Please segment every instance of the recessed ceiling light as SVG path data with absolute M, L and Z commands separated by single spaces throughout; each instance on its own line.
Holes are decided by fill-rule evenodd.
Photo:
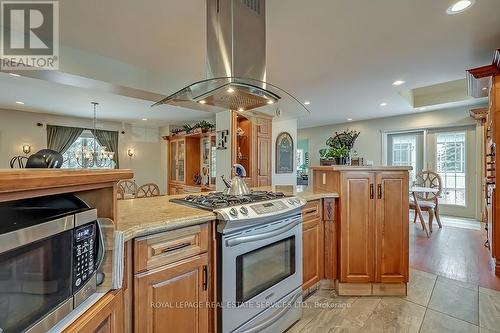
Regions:
M 354 119 L 350 118 L 347 118 L 347 121 L 352 121 Z
M 241 107 L 239 108 L 238 109 L 239 112 L 243 112 L 244 110 L 245 109 Z
M 149 119 L 145 118 L 142 118 L 143 121 L 147 121 Z
M 24 105 L 25 103 L 21 101 L 16 101 L 15 103 L 17 104 Z
M 268 99 L 267 104 L 274 104 L 274 101 L 273 100 L 269 100 Z
M 233 93 L 235 90 L 231 87 L 227 89 L 228 94 L 229 93 Z
M 304 105 L 309 105 L 312 103 L 310 101 L 306 101 L 305 100 Z
M 475 2 L 475 0 L 459 0 L 449 7 L 448 8 L 446 12 L 451 15 L 460 13 L 470 8 Z
M 483 91 L 487 90 L 487 87 L 483 87 L 482 89 Z
M 18 74 L 13 73 L 9 73 L 9 75 L 16 77 L 20 77 L 20 75 Z
M 202 104 L 206 104 L 206 101 L 204 100 L 200 100 L 199 103 Z
M 388 103 L 384 102 L 379 104 L 381 105 L 380 106 L 384 107 L 388 105 Z
M 398 86 L 403 84 L 406 82 L 402 80 L 397 80 L 392 83 L 394 86 Z

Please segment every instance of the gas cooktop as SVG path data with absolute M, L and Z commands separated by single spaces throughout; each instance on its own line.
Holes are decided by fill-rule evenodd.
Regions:
M 273 200 L 288 197 L 288 196 L 281 192 L 253 191 L 250 194 L 239 196 L 228 195 L 221 192 L 212 192 L 205 195 L 190 195 L 181 199 L 172 199 L 169 201 L 189 206 L 212 211 L 218 209 L 228 207 L 253 203 L 257 202 Z

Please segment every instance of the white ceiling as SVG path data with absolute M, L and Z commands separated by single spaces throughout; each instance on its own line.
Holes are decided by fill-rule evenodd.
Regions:
M 93 113 L 91 102 L 96 101 L 100 103 L 96 111 L 98 120 L 122 121 L 132 124 L 155 127 L 170 124 L 180 124 L 198 119 L 215 118 L 206 112 L 182 109 L 164 105 L 151 108 L 152 102 L 88 89 L 83 89 L 71 86 L 56 84 L 41 80 L 22 77 L 13 77 L 8 74 L 0 73 L 0 109 L 14 109 L 33 112 L 40 112 L 59 115 L 68 115 L 85 118 L 91 118 Z M 15 104 L 16 101 L 24 102 L 24 105 Z
M 500 47 L 500 0 L 480 0 L 469 10 L 458 15 L 446 15 L 446 9 L 453 0 L 267 0 L 267 80 L 292 93 L 301 100 L 310 100 L 311 115 L 299 121 L 299 128 L 343 122 L 348 118 L 357 120 L 416 112 L 397 91 L 415 88 L 465 78 L 465 69 L 490 63 L 494 49 Z M 60 5 L 60 20 L 61 44 L 130 64 L 163 76 L 167 87 L 182 87 L 205 76 L 205 0 L 150 0 L 146 2 L 134 0 L 61 0 Z M 14 93 L 28 101 L 33 110 L 63 112 L 80 116 L 88 112 L 88 103 L 97 97 L 96 92 L 74 91 L 70 94 L 65 87 L 57 86 L 53 89 L 28 79 L 31 83 L 16 84 L 16 78 L 1 75 L 0 80 L 0 106 L 8 107 Z M 204 113 L 168 108 L 152 112 L 149 107 L 150 103 L 116 96 L 99 96 L 108 100 L 111 108 L 107 112 L 102 101 L 104 119 L 131 120 L 146 117 L 167 122 L 206 117 Z M 393 87 L 390 83 L 399 79 L 407 81 L 403 86 Z M 389 103 L 385 108 L 378 105 L 383 102 Z

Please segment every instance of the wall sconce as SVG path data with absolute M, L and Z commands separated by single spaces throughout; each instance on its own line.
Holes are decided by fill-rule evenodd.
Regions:
M 135 154 L 135 152 L 133 148 L 128 148 L 127 151 L 127 155 L 130 157 L 128 158 L 132 158 Z
M 30 153 L 31 151 L 31 146 L 29 145 L 23 145 L 22 149 L 23 151 L 26 155 Z

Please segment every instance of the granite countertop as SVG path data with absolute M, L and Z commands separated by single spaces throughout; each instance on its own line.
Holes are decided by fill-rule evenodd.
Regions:
M 160 232 L 172 230 L 193 225 L 201 224 L 210 221 L 215 220 L 215 214 L 209 211 L 200 209 L 192 208 L 179 204 L 168 202 L 174 198 L 181 198 L 189 194 L 182 195 L 173 195 L 148 198 L 122 200 L 118 200 L 117 207 L 117 230 L 123 232 L 125 241 L 138 237 Z M 325 198 L 335 198 L 339 196 L 336 192 L 314 191 L 311 187 L 305 186 L 278 185 L 255 188 L 252 190 L 280 191 L 286 194 L 298 196 L 308 201 Z

